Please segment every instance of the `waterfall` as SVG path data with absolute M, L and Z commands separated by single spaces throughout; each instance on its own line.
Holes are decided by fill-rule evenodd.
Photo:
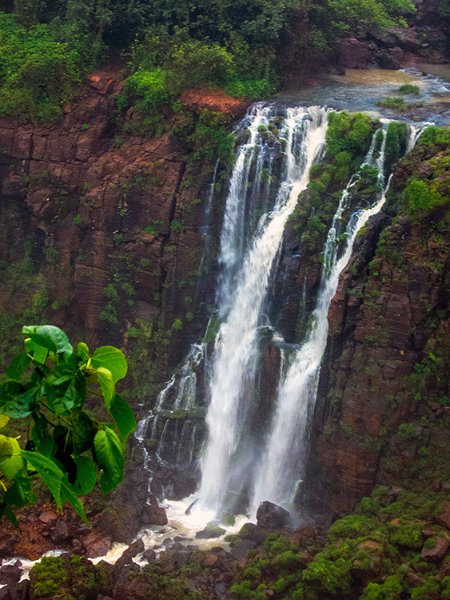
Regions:
M 296 205 L 299 193 L 307 187 L 310 168 L 324 146 L 327 120 L 325 110 L 317 108 L 288 108 L 280 127 L 280 137 L 285 139 L 284 163 L 281 170 L 281 181 L 272 211 L 262 215 L 256 227 L 253 242 L 249 244 L 240 267 L 238 257 L 243 254 L 245 239 L 242 222 L 246 186 L 258 141 L 265 154 L 266 146 L 261 138 L 267 120 L 271 115 L 272 107 L 257 107 L 249 127 L 250 139 L 239 151 L 230 186 L 230 192 L 227 200 L 221 244 L 221 259 L 223 274 L 219 297 L 219 312 L 224 318 L 216 338 L 210 383 L 210 400 L 206 420 L 209 434 L 205 454 L 202 461 L 202 478 L 199 493 L 199 506 L 218 514 L 225 503 L 234 464 L 240 460 L 237 451 L 245 423 L 245 414 L 252 399 L 245 393 L 254 378 L 258 353 L 258 327 L 268 291 L 272 266 L 281 244 L 285 224 Z M 263 161 L 257 160 L 255 180 L 260 181 Z
M 153 411 L 138 423 L 135 437 L 138 445 L 144 448 L 145 467 L 148 472 L 149 454 L 145 447 L 145 439 L 148 433 L 151 440 L 158 441 L 155 451 L 155 455 L 160 462 L 182 467 L 190 466 L 193 461 L 196 447 L 200 442 L 196 435 L 197 431 L 197 421 L 203 418 L 203 407 L 199 405 L 197 401 L 199 396 L 198 389 L 199 385 L 198 376 L 206 357 L 206 344 L 192 344 L 185 361 L 180 368 L 171 378 L 158 395 Z
M 381 120 L 381 129 L 375 132 L 366 156 L 340 195 L 322 251 L 322 272 L 314 311 L 309 310 L 307 273 L 304 275 L 300 302 L 303 337 L 295 344 L 287 344 L 271 322 L 274 313 L 272 289 L 277 277 L 281 248 L 287 221 L 297 205 L 300 193 L 308 187 L 311 167 L 323 157 L 329 111 L 320 107 L 293 108 L 257 103 L 235 129 L 238 143 L 226 198 L 221 232 L 215 311 L 212 315 L 202 344 L 192 344 L 185 361 L 159 394 L 153 412 L 141 422 L 136 437 L 140 444 L 150 437 L 162 474 L 155 473 L 154 486 L 161 485 L 171 499 L 182 497 L 165 478 L 164 468 L 168 466 L 175 478 L 189 479 L 188 494 L 198 483 L 199 467 L 202 474 L 197 492 L 185 500 L 193 507 L 188 514 L 208 520 L 251 509 L 253 516 L 261 500 L 269 500 L 288 508 L 292 506 L 303 477 L 310 421 L 316 399 L 320 371 L 328 335 L 328 310 L 337 288 L 340 275 L 350 259 L 357 234 L 372 215 L 381 211 L 389 185 L 385 180 L 384 165 L 388 121 Z M 271 365 L 278 371 L 278 390 L 266 392 L 262 387 L 268 380 L 261 376 L 267 344 L 275 351 Z M 368 175 L 377 175 L 372 207 L 358 206 L 358 191 Z M 208 260 L 207 234 L 211 219 L 217 164 L 206 203 L 203 233 L 204 243 L 202 262 Z M 410 127 L 406 153 L 414 147 L 422 129 Z M 150 461 L 146 452 L 146 468 Z M 296 256 L 301 261 L 301 249 Z
M 358 178 L 359 172 L 352 176 L 342 194 L 328 233 L 323 252 L 323 270 L 317 303 L 312 316 L 312 326 L 309 334 L 297 352 L 284 378 L 279 387 L 276 411 L 271 431 L 260 463 L 253 493 L 252 509 L 255 513 L 260 501 L 267 500 L 289 507 L 293 500 L 300 482 L 302 462 L 305 452 L 308 420 L 315 402 L 322 359 L 325 351 L 328 332 L 328 309 L 337 288 L 340 274 L 347 264 L 351 256 L 355 239 L 358 232 L 366 223 L 370 217 L 380 211 L 384 203 L 388 185 L 385 188 L 383 169 L 387 130 L 383 129 L 383 140 L 378 156 L 374 157 L 374 136 L 370 150 L 359 171 L 366 165 L 375 165 L 378 169 L 378 197 L 372 207 L 364 210 L 357 208 L 350 217 L 346 229 L 346 242 L 342 253 L 339 258 L 337 241 L 343 212 L 347 208 L 351 190 Z

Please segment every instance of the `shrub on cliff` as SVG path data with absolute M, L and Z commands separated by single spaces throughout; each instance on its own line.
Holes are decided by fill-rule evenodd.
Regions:
M 43 24 L 36 25 L 28 29 L 19 24 L 15 16 L 0 13 L 0 115 L 14 115 L 22 120 L 43 121 L 51 121 L 57 119 L 62 113 L 63 104 L 70 99 L 75 85 L 80 79 L 81 74 L 80 59 L 76 50 L 67 44 L 56 41 L 47 25 Z
M 412 214 L 424 213 L 428 212 L 437 207 L 442 206 L 448 203 L 448 198 L 445 197 L 438 192 L 432 182 L 425 181 L 414 176 L 409 179 L 405 188 L 404 195 L 408 208 Z
M 419 139 L 416 152 L 410 158 L 409 170 L 410 176 L 406 183 L 403 193 L 404 206 L 409 214 L 415 218 L 422 217 L 441 207 L 448 207 L 450 197 L 450 133 L 447 128 L 434 126 L 426 129 Z M 420 169 L 415 168 L 416 157 L 422 157 Z M 424 161 L 423 154 L 429 158 Z
M 375 123 L 367 114 L 361 113 L 356 113 L 352 114 L 344 112 L 332 112 L 329 116 L 329 126 L 327 132 L 327 152 L 330 157 L 334 157 L 340 152 L 350 152 L 353 161 L 352 164 L 357 165 L 364 157 L 368 150 L 374 129 Z

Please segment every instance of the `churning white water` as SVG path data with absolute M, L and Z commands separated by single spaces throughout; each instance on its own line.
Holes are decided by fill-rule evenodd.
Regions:
M 242 402 L 246 387 L 246 381 L 253 378 L 256 365 L 258 336 L 257 329 L 268 288 L 272 265 L 279 250 L 286 222 L 296 205 L 299 193 L 307 187 L 310 168 L 322 149 L 325 141 L 327 114 L 324 109 L 313 107 L 307 109 L 299 108 L 288 109 L 281 125 L 286 147 L 282 180 L 273 210 L 261 217 L 253 242 L 248 248 L 241 268 L 234 274 L 237 257 L 243 235 L 239 233 L 242 201 L 247 191 L 242 186 L 247 180 L 250 167 L 249 158 L 262 130 L 261 125 L 269 114 L 267 107 L 257 111 L 250 126 L 250 142 L 240 150 L 231 181 L 222 236 L 221 259 L 225 273 L 222 286 L 220 314 L 224 315 L 229 306 L 229 311 L 221 325 L 216 338 L 210 385 L 210 400 L 206 420 L 208 427 L 208 440 L 205 454 L 202 461 L 202 478 L 199 493 L 199 507 L 218 513 L 226 497 L 231 468 L 238 442 L 241 436 L 243 423 L 242 412 L 246 410 L 248 402 Z

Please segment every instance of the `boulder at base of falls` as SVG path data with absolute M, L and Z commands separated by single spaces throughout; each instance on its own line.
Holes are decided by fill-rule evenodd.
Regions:
M 166 512 L 164 508 L 160 506 L 155 495 L 152 494 L 149 499 L 149 503 L 144 506 L 141 512 L 140 517 L 141 521 L 143 525 L 166 525 L 168 521 Z
M 226 533 L 225 529 L 222 528 L 210 523 L 202 530 L 197 533 L 196 536 L 197 539 L 211 539 L 220 537 Z
M 18 583 L 21 578 L 22 572 L 22 565 L 20 561 L 16 561 L 15 563 L 5 565 L 0 568 L 0 585 L 10 585 Z
M 271 529 L 279 529 L 288 526 L 290 519 L 290 513 L 285 509 L 269 501 L 264 501 L 260 503 L 257 512 L 257 524 L 259 527 Z

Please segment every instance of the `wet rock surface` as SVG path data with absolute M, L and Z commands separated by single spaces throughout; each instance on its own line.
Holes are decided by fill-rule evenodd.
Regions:
M 259 506 L 257 512 L 257 523 L 258 527 L 272 529 L 280 529 L 284 527 L 287 527 L 290 521 L 290 513 L 282 507 L 268 501 L 263 501 Z
M 206 527 L 202 530 L 197 533 L 196 536 L 197 539 L 212 539 L 220 537 L 226 533 L 224 529 L 217 525 L 211 524 Z
M 425 397 L 437 399 L 448 395 L 446 375 L 421 379 L 416 375 L 430 352 L 443 357 L 448 356 L 448 273 L 450 250 L 448 223 L 438 213 L 421 222 L 399 217 L 390 222 L 392 208 L 388 206 L 384 216 L 370 224 L 363 238 L 356 244 L 352 260 L 343 274 L 329 313 L 329 340 L 320 378 L 318 398 L 312 425 L 311 445 L 306 483 L 307 497 L 316 511 L 341 514 L 349 511 L 362 496 L 369 493 L 375 483 L 384 483 L 395 486 L 412 472 L 420 452 L 443 452 L 448 442 L 445 413 L 436 401 L 423 401 Z M 418 148 L 410 158 L 398 167 L 392 183 L 393 196 L 398 194 L 410 173 L 425 169 L 423 161 L 431 150 Z M 412 479 L 424 477 L 424 486 L 432 486 L 432 482 L 425 482 L 427 472 L 418 472 Z M 446 480 L 434 484 L 438 490 Z

